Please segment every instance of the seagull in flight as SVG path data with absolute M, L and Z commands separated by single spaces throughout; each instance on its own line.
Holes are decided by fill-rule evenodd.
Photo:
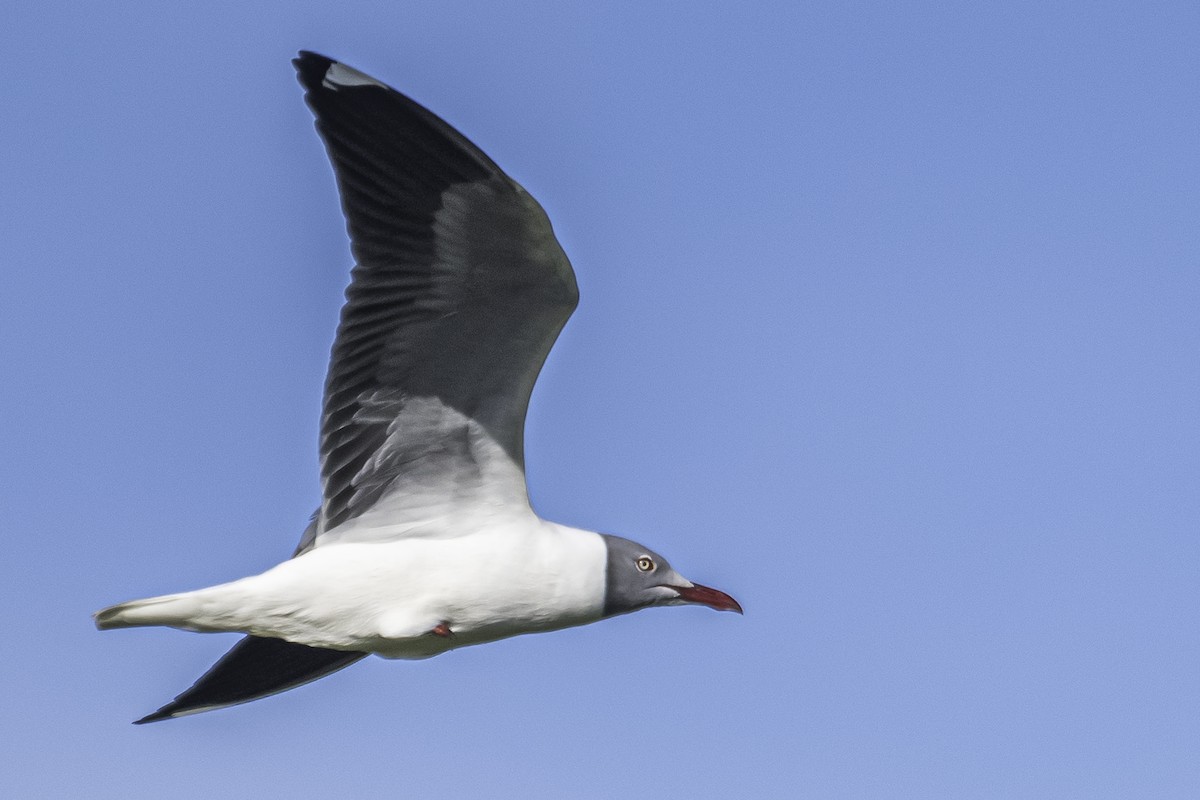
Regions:
M 726 593 L 687 580 L 656 552 L 632 540 L 544 521 L 530 508 L 524 472 L 523 435 L 528 403 L 540 367 L 579 299 L 573 271 L 539 203 L 457 130 L 409 98 L 359 70 L 304 50 L 293 62 L 334 168 L 355 260 L 325 383 L 320 430 L 321 504 L 291 558 L 260 574 L 199 590 L 120 603 L 93 615 L 98 629 L 165 626 L 200 632 L 239 632 L 247 634 L 188 690 L 138 724 L 241 704 L 313 681 L 374 654 L 393 659 L 424 659 L 452 649 L 584 624 L 654 606 L 696 604 L 741 613 L 741 606 Z

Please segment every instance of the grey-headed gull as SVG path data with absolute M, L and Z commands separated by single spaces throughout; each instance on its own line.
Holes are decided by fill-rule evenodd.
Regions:
M 387 658 L 416 659 L 517 635 L 575 626 L 649 607 L 690 603 L 742 612 L 733 597 L 683 578 L 661 555 L 631 540 L 543 521 L 530 507 L 524 474 L 523 431 L 529 398 L 541 365 L 579 298 L 573 271 L 540 204 L 465 137 L 414 101 L 364 73 L 315 53 L 303 52 L 293 62 L 333 164 L 355 261 L 325 386 L 320 436 L 321 504 L 291 558 L 261 574 L 199 590 L 125 602 L 95 614 L 98 629 L 167 626 L 201 632 L 234 631 L 248 634 L 189 689 L 139 724 L 247 702 L 315 680 L 373 653 Z

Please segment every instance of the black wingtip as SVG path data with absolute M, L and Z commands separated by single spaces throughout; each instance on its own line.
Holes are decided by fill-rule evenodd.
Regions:
M 136 726 L 172 718 L 172 714 L 167 710 L 171 707 L 168 705 L 144 717 L 132 722 Z
M 297 57 L 291 61 L 297 68 L 310 65 L 316 66 L 322 69 L 327 69 L 335 60 L 313 51 L 304 50 L 300 50 Z
M 215 704 L 211 705 L 197 704 L 190 701 L 195 686 L 169 703 L 149 714 L 131 723 L 135 725 L 142 725 L 195 714 L 207 710 L 215 710 L 240 703 Z
M 315 648 L 278 639 L 247 636 L 241 640 L 187 690 L 159 709 L 133 723 L 139 725 L 230 707 L 288 690 L 333 673 L 365 657 L 366 653 Z
M 301 50 L 296 58 L 291 61 L 297 72 L 301 83 L 310 90 L 319 86 L 330 66 L 336 62 L 332 59 L 320 54 L 311 51 Z

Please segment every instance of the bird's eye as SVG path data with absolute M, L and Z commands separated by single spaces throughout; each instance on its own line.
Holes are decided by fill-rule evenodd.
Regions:
M 643 572 L 649 572 L 655 569 L 655 563 L 648 555 L 637 558 L 636 565 L 639 570 Z

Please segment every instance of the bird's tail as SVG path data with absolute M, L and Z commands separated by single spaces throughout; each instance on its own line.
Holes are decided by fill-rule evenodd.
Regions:
M 134 600 L 112 606 L 99 611 L 93 615 L 96 627 L 100 630 L 145 626 L 166 626 L 188 628 L 194 628 L 191 622 L 199 610 L 200 605 L 194 593 L 182 593 Z

